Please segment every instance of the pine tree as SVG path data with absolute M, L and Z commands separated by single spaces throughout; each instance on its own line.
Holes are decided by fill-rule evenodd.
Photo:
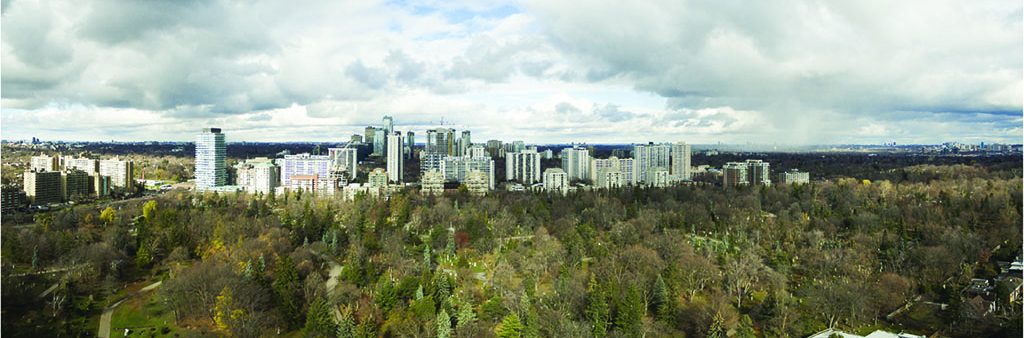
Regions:
M 322 337 L 326 337 L 330 336 L 337 331 L 333 322 L 329 306 L 325 300 L 318 298 L 311 304 L 306 317 L 305 329 L 307 336 Z
M 431 251 L 429 244 L 426 244 L 424 248 L 423 259 L 423 265 L 425 270 L 428 271 L 432 270 Z
M 278 256 L 274 273 L 274 279 L 272 285 L 282 310 L 282 316 L 290 326 L 296 324 L 300 319 L 301 301 L 299 298 L 299 285 L 298 274 L 294 264 L 290 257 L 286 256 Z
M 629 336 L 640 336 L 640 332 L 642 328 L 642 322 L 644 307 L 639 292 L 635 285 L 630 285 L 624 297 L 621 297 L 615 322 L 617 327 Z
M 460 334 L 465 335 L 469 332 L 465 332 L 476 319 L 475 313 L 473 309 L 472 303 L 468 300 L 466 300 L 459 306 L 459 310 L 457 314 L 457 318 L 456 329 Z
M 709 338 L 727 338 L 726 331 L 724 320 L 720 312 L 716 312 L 715 316 L 713 317 L 712 322 L 709 328 L 707 336 Z
M 451 321 L 450 317 L 446 311 L 442 308 L 440 312 L 438 313 L 436 321 L 437 329 L 437 338 L 450 338 L 452 332 L 451 325 Z
M 658 319 L 666 320 L 670 320 L 671 312 L 670 293 L 666 284 L 662 276 L 659 274 L 654 285 L 652 306 L 653 305 L 655 313 Z
M 139 267 L 145 267 L 149 265 L 152 259 L 149 251 L 144 241 L 140 245 L 136 253 L 136 262 Z
M 456 246 L 454 234 L 454 230 L 453 229 L 449 231 L 448 230 L 446 248 L 446 253 L 450 256 L 455 256 L 456 252 Z
M 586 316 L 591 322 L 593 326 L 592 336 L 600 338 L 606 336 L 609 323 L 610 310 L 603 290 L 592 274 L 588 287 L 588 296 L 587 294 L 588 303 L 585 312 Z
M 397 302 L 398 298 L 397 291 L 391 280 L 384 275 L 381 275 L 380 279 L 378 280 L 377 287 L 374 294 L 374 301 L 383 312 L 388 312 Z
M 339 338 L 351 338 L 355 336 L 355 329 L 356 325 L 354 319 L 352 315 L 352 310 L 347 306 L 341 310 L 341 319 L 337 325 L 336 336 Z
M 749 315 L 743 315 L 740 320 L 738 327 L 737 325 L 736 334 L 732 337 L 741 338 L 756 338 L 756 334 L 754 329 L 752 320 Z
M 536 338 L 540 336 L 539 331 L 539 318 L 531 297 L 525 289 L 521 297 L 524 314 L 524 318 L 522 336 L 528 338 Z
M 500 338 L 518 338 L 522 337 L 522 331 L 523 327 L 518 316 L 514 313 L 507 315 L 495 329 L 496 336 Z

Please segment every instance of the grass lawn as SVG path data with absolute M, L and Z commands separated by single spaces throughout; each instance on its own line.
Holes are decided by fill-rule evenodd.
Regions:
M 124 302 L 114 310 L 111 322 L 111 337 L 124 337 L 124 329 L 131 327 L 133 331 L 132 336 L 156 337 L 175 336 L 185 336 L 192 337 L 202 335 L 196 332 L 176 327 L 173 312 L 155 297 L 153 292 L 148 292 Z M 165 334 L 163 328 L 168 328 Z

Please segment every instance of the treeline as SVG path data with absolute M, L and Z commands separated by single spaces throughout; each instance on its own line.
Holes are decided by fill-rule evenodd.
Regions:
M 100 209 L 84 207 L 39 216 L 36 227 L 3 230 L 3 276 L 57 266 L 86 266 L 59 283 L 68 301 L 58 307 L 21 290 L 44 290 L 50 279 L 3 278 L 4 331 L 12 334 L 54 332 L 69 335 L 91 331 L 80 318 L 97 314 L 107 296 L 116 293 L 124 282 L 149 275 L 167 276 L 156 297 L 176 312 L 178 324 L 234 336 L 258 336 L 299 330 L 310 336 L 385 337 L 760 337 L 805 336 L 829 326 L 851 329 L 892 325 L 884 316 L 917 296 L 952 304 L 940 326 L 900 322 L 925 334 L 941 331 L 950 336 L 1012 336 L 1021 332 L 1020 313 L 974 319 L 955 308 L 956 293 L 983 269 L 975 269 L 981 256 L 1008 261 L 1021 244 L 1021 180 L 973 166 L 907 168 L 922 181 L 869 181 L 852 178 L 800 186 L 779 186 L 724 190 L 712 187 L 642 188 L 557 195 L 499 192 L 480 199 L 461 192 L 426 198 L 410 190 L 386 200 L 360 197 L 353 201 L 312 198 L 308 195 L 260 196 L 170 193 L 143 204 Z M 1017 311 L 1007 304 L 1001 304 L 1002 311 Z

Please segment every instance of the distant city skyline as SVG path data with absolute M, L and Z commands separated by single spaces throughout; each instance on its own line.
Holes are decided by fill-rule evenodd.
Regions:
M 442 126 L 471 131 L 477 144 L 493 139 L 541 144 L 674 142 L 779 145 L 848 144 L 1021 143 L 1024 136 L 1022 105 L 1022 3 L 991 1 L 816 2 L 793 0 L 780 3 L 687 3 L 671 0 L 637 3 L 522 1 L 493 2 L 313 1 L 298 7 L 285 3 L 44 1 L 13 0 L 3 2 L 0 137 L 6 140 L 26 139 L 94 141 L 192 141 L 196 126 L 218 126 L 230 133 L 229 142 L 343 142 L 367 126 L 382 126 L 382 116 L 393 116 L 395 130 L 425 135 L 425 130 Z

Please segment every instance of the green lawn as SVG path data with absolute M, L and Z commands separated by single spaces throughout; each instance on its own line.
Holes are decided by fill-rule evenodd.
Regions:
M 173 336 L 177 333 L 182 334 L 183 330 L 175 326 L 174 313 L 154 297 L 152 291 L 133 298 L 123 303 L 114 310 L 111 322 L 111 337 L 124 337 L 124 328 L 133 328 L 133 336 L 140 333 L 144 336 Z M 169 330 L 166 335 L 162 330 L 165 326 Z

